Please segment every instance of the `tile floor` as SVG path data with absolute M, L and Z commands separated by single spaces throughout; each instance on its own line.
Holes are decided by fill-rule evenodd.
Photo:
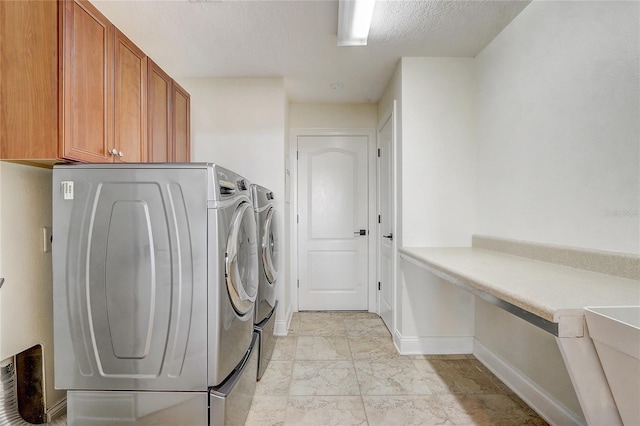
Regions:
M 328 312 L 294 313 L 288 337 L 278 337 L 272 360 L 257 388 L 246 426 L 287 425 L 503 425 L 547 425 L 544 421 L 471 355 L 445 356 L 403 356 L 398 354 L 392 343 L 391 336 L 377 315 L 366 313 Z

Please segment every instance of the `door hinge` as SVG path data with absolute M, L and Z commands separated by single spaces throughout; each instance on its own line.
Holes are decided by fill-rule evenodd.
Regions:
M 296 151 L 296 158 L 298 161 L 299 157 L 299 151 Z
M 299 278 L 297 281 L 297 288 L 301 287 L 300 286 L 299 283 L 300 285 Z
M 378 224 L 382 223 L 381 222 L 381 217 L 382 216 L 378 215 Z
M 381 156 L 381 148 L 378 148 L 377 151 L 377 157 L 380 158 Z
M 299 223 L 299 215 L 296 215 L 296 223 L 300 224 Z
M 381 288 L 381 282 L 378 282 L 378 289 L 380 292 Z

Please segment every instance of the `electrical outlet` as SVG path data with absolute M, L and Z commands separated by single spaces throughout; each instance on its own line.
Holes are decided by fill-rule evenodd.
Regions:
M 51 227 L 44 227 L 43 229 L 42 227 L 43 241 L 43 252 L 47 253 L 51 251 L 52 241 Z

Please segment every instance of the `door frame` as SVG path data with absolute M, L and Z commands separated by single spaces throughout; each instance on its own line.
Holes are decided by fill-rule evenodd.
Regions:
M 394 235 L 391 244 L 391 266 L 390 281 L 392 300 L 391 299 L 392 308 L 391 323 L 389 329 L 394 336 L 397 335 L 396 329 L 398 311 L 396 301 L 398 297 L 396 293 L 397 284 L 398 246 L 398 242 L 400 237 L 399 226 L 397 219 L 398 215 L 398 190 L 397 186 L 398 178 L 398 172 L 397 161 L 399 153 L 397 147 L 397 101 L 393 100 L 392 104 L 384 113 L 378 123 L 377 132 L 377 148 L 381 148 L 380 143 L 380 133 L 386 124 L 391 120 L 392 131 L 391 150 L 392 160 L 390 174 L 390 198 L 391 216 L 389 219 Z M 381 249 L 380 250 L 381 233 L 380 226 L 376 226 L 376 273 L 377 281 L 380 281 Z M 376 195 L 378 202 L 377 206 L 378 214 L 380 214 L 380 157 L 376 158 L 377 173 L 376 188 Z M 378 290 L 377 305 L 378 314 L 381 312 L 380 306 L 381 302 L 380 290 Z
M 298 200 L 298 172 L 297 149 L 298 138 L 306 136 L 367 136 L 368 170 L 368 227 L 369 233 L 368 237 L 367 278 L 367 304 L 369 312 L 378 313 L 377 268 L 377 146 L 377 128 L 347 128 L 343 129 L 315 128 L 290 128 L 290 157 L 292 161 L 290 184 L 291 188 L 290 196 L 292 200 L 289 207 L 291 220 L 290 239 L 290 262 L 291 284 L 290 293 L 293 312 L 299 312 L 298 285 L 298 228 L 297 224 Z

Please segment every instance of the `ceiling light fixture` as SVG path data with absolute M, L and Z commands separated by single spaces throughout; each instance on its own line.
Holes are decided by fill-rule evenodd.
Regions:
M 375 6 L 375 0 L 339 0 L 338 21 L 338 35 L 337 46 L 362 46 L 367 45 L 367 41 L 371 24 L 373 13 Z

